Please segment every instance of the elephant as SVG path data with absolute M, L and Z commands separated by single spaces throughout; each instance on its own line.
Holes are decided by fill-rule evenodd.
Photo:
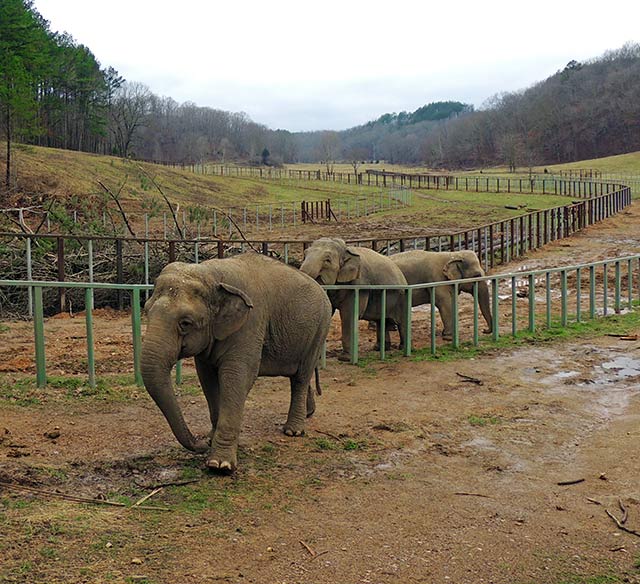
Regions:
M 417 284 L 469 278 L 483 277 L 485 273 L 475 252 L 468 250 L 463 250 L 455 252 L 434 252 L 414 250 L 391 255 L 391 259 L 402 272 L 409 284 Z M 453 295 L 453 286 L 438 286 L 435 290 L 435 303 L 439 311 L 444 327 L 442 335 L 444 339 L 451 340 L 453 336 L 453 315 L 452 311 Z M 490 334 L 493 329 L 493 322 L 490 306 L 490 295 L 488 286 L 486 282 L 478 282 L 478 303 L 483 316 L 487 324 L 487 328 L 482 331 Z M 426 304 L 431 302 L 431 289 L 413 289 L 412 294 L 412 306 Z M 458 285 L 458 290 L 473 294 L 473 283 L 466 283 Z
M 406 285 L 406 280 L 399 268 L 388 258 L 368 248 L 348 246 L 341 238 L 320 238 L 312 243 L 305 251 L 305 256 L 300 270 L 324 285 L 344 284 L 359 285 Z M 351 361 L 350 341 L 352 332 L 353 302 L 353 293 L 348 290 L 327 290 L 333 311 L 339 310 L 341 321 L 342 351 L 338 359 L 344 361 Z M 387 292 L 386 319 L 398 326 L 401 348 L 404 341 L 406 329 L 406 319 L 404 307 L 405 291 L 397 290 Z M 361 290 L 359 296 L 359 319 L 377 323 L 378 347 L 380 343 L 381 292 L 372 292 Z M 390 348 L 389 327 L 386 331 L 385 340 L 385 347 Z
M 231 472 L 236 469 L 238 441 L 246 397 L 258 376 L 284 376 L 290 378 L 291 398 L 288 416 L 282 431 L 289 436 L 304 436 L 305 418 L 313 413 L 316 403 L 309 383 L 316 372 L 316 390 L 320 393 L 317 367 L 331 321 L 331 305 L 324 291 L 312 278 L 289 266 L 256 253 L 246 253 L 226 259 L 213 259 L 197 264 L 174 262 L 164 267 L 156 280 L 153 293 L 145 305 L 148 322 L 141 351 L 141 369 L 145 387 L 164 415 L 179 443 L 187 449 L 199 453 L 208 452 L 206 464 L 209 468 Z M 172 388 L 170 372 L 177 360 L 194 357 L 198 377 L 208 404 L 212 428 L 208 438 L 194 436 L 186 424 Z

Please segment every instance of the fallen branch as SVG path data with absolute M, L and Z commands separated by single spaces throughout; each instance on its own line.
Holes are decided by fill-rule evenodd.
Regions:
M 157 483 L 153 485 L 146 485 L 135 483 L 142 487 L 154 489 L 158 489 L 169 486 L 181 486 L 198 482 L 202 479 L 198 478 L 194 479 L 181 480 L 169 482 L 161 483 Z
M 587 479 L 581 478 L 577 479 L 564 481 L 557 482 L 556 484 L 560 486 L 565 486 L 577 484 L 584 482 Z
M 307 544 L 302 540 L 299 540 L 300 543 L 307 551 L 312 557 L 316 557 L 317 553 Z
M 71 501 L 74 502 L 88 503 L 121 507 L 126 507 L 126 504 L 112 501 L 97 499 L 93 499 L 49 491 L 23 485 L 18 485 L 1 481 L 0 482 L 1 485 L 10 490 L 23 491 L 37 495 Z
M 132 506 L 137 507 L 138 507 L 144 502 L 162 490 L 162 487 L 158 487 L 140 499 Z
M 484 494 L 468 492 L 455 492 L 454 495 L 461 496 L 470 496 L 486 498 L 493 498 L 489 496 Z
M 173 207 L 173 206 L 164 192 L 159 185 L 152 176 L 143 169 L 141 165 L 137 164 L 137 168 L 148 178 L 160 193 L 165 202 L 169 208 L 175 224 L 176 228 L 181 239 L 185 239 L 185 235 L 183 231 L 180 227 L 176 212 Z
M 628 518 L 628 510 L 624 505 L 621 499 L 619 499 L 618 502 L 620 508 L 623 514 L 622 518 L 620 520 L 620 524 L 625 524 Z
M 606 509 L 605 510 L 606 514 L 614 521 L 619 529 L 633 535 L 640 537 L 640 532 L 637 531 L 626 527 L 626 526 L 622 524 L 620 520 L 619 520 L 611 513 Z
M 10 490 L 23 491 L 36 495 L 55 498 L 72 502 L 113 506 L 123 508 L 128 506 L 124 503 L 98 499 L 94 499 L 61 493 L 54 492 L 23 485 L 18 485 L 11 483 L 0 481 L 0 485 Z M 170 511 L 171 509 L 164 507 L 139 506 L 135 509 Z
M 325 435 L 332 438 L 337 441 L 342 443 L 343 439 L 335 435 L 328 432 L 323 431 L 319 430 L 315 430 L 317 433 Z
M 483 385 L 483 381 L 479 379 L 456 372 L 456 376 L 457 375 L 462 378 L 463 382 L 469 382 L 481 386 Z
M 116 204 L 122 217 L 127 229 L 133 238 L 136 238 L 136 235 L 132 229 L 129 223 L 128 219 L 124 210 L 119 200 L 119 197 L 126 183 L 127 178 L 125 175 L 125 180 L 120 187 L 117 194 L 114 194 L 101 180 L 97 180 L 98 184 L 100 185 Z

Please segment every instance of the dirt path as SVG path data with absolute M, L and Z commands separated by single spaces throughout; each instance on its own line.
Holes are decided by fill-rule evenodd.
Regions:
M 640 431 L 640 343 L 605 337 L 570 343 L 559 342 L 501 351 L 480 358 L 445 362 L 398 361 L 355 367 L 330 359 L 324 377 L 325 393 L 303 439 L 286 439 L 278 429 L 286 415 L 288 392 L 282 379 L 260 379 L 249 398 L 241 439 L 240 471 L 233 477 L 214 476 L 202 471 L 202 459 L 180 449 L 150 398 L 131 387 L 110 394 L 107 387 L 92 396 L 83 389 L 61 385 L 37 393 L 19 391 L 20 376 L 15 371 L 2 377 L 15 380 L 15 396 L 0 401 L 0 480 L 83 496 L 139 499 L 155 485 L 194 479 L 197 483 L 165 487 L 145 504 L 171 507 L 172 512 L 126 510 L 73 503 L 0 488 L 0 577 L 10 582 L 177 582 L 334 583 L 433 583 L 586 584 L 639 581 L 640 538 L 621 532 L 605 514 L 606 508 L 621 518 L 620 500 L 629 512 L 628 527 L 640 530 L 640 457 L 636 454 Z M 508 269 L 568 264 L 640 251 L 638 204 L 627 213 L 533 254 Z M 206 426 L 206 405 L 189 376 L 181 397 L 189 424 L 202 431 Z M 53 322 L 61 345 L 74 340 L 69 321 Z M 127 371 L 116 348 L 109 371 Z M 458 373 L 482 379 L 482 385 L 465 382 Z M 579 479 L 585 481 L 563 487 L 557 483 Z M 61 432 L 57 439 L 42 435 L 50 431 Z M 0 364 L 12 357 L 4 352 Z

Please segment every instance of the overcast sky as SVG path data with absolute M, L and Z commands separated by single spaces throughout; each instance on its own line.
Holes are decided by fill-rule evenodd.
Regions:
M 129 81 L 144 82 L 155 94 L 235 112 L 244 111 L 256 122 L 293 131 L 349 128 L 388 112 L 411 111 L 431 101 L 458 100 L 479 106 L 494 93 L 524 88 L 564 67 L 568 61 L 593 58 L 628 41 L 640 42 L 640 0 L 542 0 L 432 1 L 325 0 L 318 2 L 283 0 L 187 0 L 169 2 L 162 0 L 35 0 L 34 5 L 55 31 L 65 31 L 90 48 L 103 67 L 112 66 Z

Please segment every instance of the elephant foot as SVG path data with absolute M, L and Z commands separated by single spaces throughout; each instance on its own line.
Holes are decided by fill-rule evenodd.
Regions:
M 391 342 L 385 342 L 385 350 L 387 351 L 391 349 L 392 347 Z M 380 349 L 380 345 L 377 341 L 374 346 L 374 350 L 377 351 L 381 350 Z
M 214 450 L 210 454 L 206 462 L 206 465 L 209 469 L 226 473 L 232 473 L 237 467 L 237 456 L 235 452 Z
M 492 329 L 488 328 L 486 328 L 482 330 L 483 334 L 491 334 L 493 332 Z
M 292 437 L 301 437 L 305 435 L 305 431 L 304 428 L 296 428 L 292 426 L 287 423 L 283 428 L 283 431 L 285 435 Z
M 337 358 L 339 361 L 346 362 L 350 362 L 351 360 L 351 356 L 350 354 L 345 352 L 342 352 L 338 354 Z
M 453 334 L 443 332 L 442 336 L 443 340 L 450 341 L 454 340 L 453 339 Z

